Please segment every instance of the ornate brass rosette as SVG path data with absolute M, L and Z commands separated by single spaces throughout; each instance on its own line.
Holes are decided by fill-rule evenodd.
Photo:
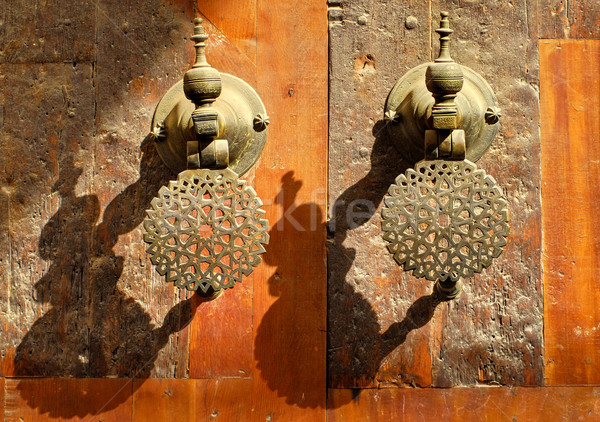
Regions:
M 389 190 L 384 200 L 382 229 L 390 251 L 398 263 L 404 265 L 405 270 L 413 270 L 414 275 L 433 281 L 457 280 L 480 272 L 491 264 L 492 260 L 500 255 L 507 242 L 509 227 L 509 215 L 506 202 L 496 181 L 470 161 L 424 160 L 398 177 Z
M 179 174 L 178 179 L 161 188 L 158 197 L 153 199 L 144 222 L 144 241 L 149 243 L 147 250 L 159 274 L 165 275 L 168 282 L 173 282 L 177 287 L 195 291 L 199 289 L 205 293 L 211 288 L 215 291 L 231 287 L 242 279 L 242 275 L 249 275 L 262 260 L 260 254 L 265 252 L 264 246 L 269 240 L 267 220 L 262 218 L 266 212 L 261 209 L 262 203 L 252 187 L 247 186 L 245 181 L 239 179 L 236 173 L 228 169 L 218 170 L 185 170 Z

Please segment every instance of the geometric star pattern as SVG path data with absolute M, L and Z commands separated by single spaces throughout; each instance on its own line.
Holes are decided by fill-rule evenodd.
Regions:
M 443 281 L 469 277 L 489 266 L 494 258 L 499 256 L 507 242 L 509 227 L 509 215 L 506 202 L 496 181 L 470 161 L 423 160 L 404 174 L 399 175 L 384 199 L 382 229 L 388 248 L 398 263 L 418 277 L 424 277 L 431 281 Z
M 195 291 L 199 289 L 206 293 L 211 287 L 216 291 L 231 287 L 242 280 L 242 275 L 249 275 L 262 260 L 259 255 L 265 252 L 264 245 L 269 242 L 268 221 L 262 218 L 266 212 L 261 209 L 262 201 L 256 195 L 254 189 L 238 178 L 237 174 L 229 169 L 217 170 L 200 169 L 181 171 L 177 181 L 171 181 L 160 189 L 158 196 L 151 201 L 151 209 L 146 211 L 148 216 L 144 221 L 144 241 L 150 245 L 146 248 L 158 273 L 165 276 L 168 282 L 173 282 L 177 287 Z

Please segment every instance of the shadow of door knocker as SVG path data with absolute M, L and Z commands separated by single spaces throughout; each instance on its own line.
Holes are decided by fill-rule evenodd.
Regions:
M 167 166 L 179 174 L 177 179 L 162 187 L 152 202 L 144 223 L 144 241 L 149 244 L 147 250 L 158 273 L 179 288 L 185 288 L 206 296 L 216 296 L 224 289 L 233 287 L 245 275 L 249 275 L 262 260 L 260 256 L 269 240 L 267 220 L 263 218 L 262 202 L 252 187 L 238 177 L 248 171 L 258 159 L 265 145 L 269 120 L 263 103 L 253 88 L 241 79 L 218 71 L 208 64 L 205 57 L 205 42 L 208 37 L 202 26 L 202 19 L 196 17 L 193 38 L 195 44 L 196 58 L 192 68 L 185 73 L 183 80 L 174 85 L 161 99 L 154 114 L 151 133 L 160 156 Z
M 441 12 L 440 28 L 436 30 L 440 37 L 440 56 L 432 63 L 420 65 L 410 70 L 395 84 L 386 101 L 384 116 L 392 139 L 424 139 L 424 159 L 397 177 L 384 198 L 382 229 L 387 246 L 397 262 L 416 276 L 436 282 L 436 288 L 447 300 L 455 297 L 461 292 L 461 279 L 472 276 L 490 265 L 506 245 L 509 228 L 509 215 L 505 198 L 501 189 L 493 178 L 474 164 L 489 148 L 498 130 L 500 114 L 496 98 L 489 84 L 478 74 L 467 67 L 457 64 L 449 55 L 449 36 L 454 31 L 449 28 L 448 12 Z

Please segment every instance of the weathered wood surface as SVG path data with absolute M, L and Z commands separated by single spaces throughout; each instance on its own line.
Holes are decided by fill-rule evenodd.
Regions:
M 70 20 L 74 27 L 86 26 L 72 38 L 78 43 L 90 43 L 93 57 L 72 49 L 47 46 L 37 55 L 13 60 L 8 56 L 3 65 L 2 102 L 4 106 L 2 132 L 3 165 L 2 182 L 4 227 L 3 267 L 3 348 L 9 376 L 146 376 L 152 373 L 168 376 L 187 366 L 187 341 L 177 342 L 169 335 L 180 330 L 189 322 L 190 302 L 180 302 L 174 290 L 157 277 L 146 256 L 139 228 L 150 200 L 172 174 L 163 166 L 152 146 L 144 140 L 156 100 L 185 70 L 183 59 L 174 66 L 179 75 L 165 76 L 163 65 L 170 65 L 172 54 L 181 57 L 191 18 L 172 5 L 156 1 L 133 8 L 122 2 L 99 2 L 90 12 L 88 3 L 45 11 L 44 19 L 35 19 L 34 10 L 12 3 L 4 13 L 20 14 L 21 18 L 4 22 L 5 31 L 18 31 L 20 23 L 36 24 L 34 34 L 8 38 L 11 48 L 27 51 L 28 43 L 51 40 L 57 26 L 65 25 L 64 42 L 70 41 Z M 180 40 L 174 48 L 166 48 L 165 37 Z M 154 13 L 156 25 L 147 25 Z
M 112 421 L 119 422 L 131 419 L 132 409 L 132 380 L 126 379 L 97 379 L 89 378 L 85 379 L 71 378 L 31 378 L 23 380 L 6 379 L 5 400 L 6 398 L 4 419 L 6 422 L 62 420 L 71 421 L 107 422 Z
M 360 396 L 353 399 L 354 392 L 350 390 L 329 390 L 328 407 L 328 421 L 365 421 L 368 414 L 368 421 L 428 421 L 469 422 L 502 421 L 597 421 L 600 413 L 600 387 L 565 387 L 527 388 L 463 388 L 441 389 L 385 389 L 364 391 Z
M 412 335 L 411 331 L 427 322 L 420 315 L 431 311 L 430 300 L 422 299 L 411 317 L 403 318 L 411 304 L 428 293 L 428 285 L 415 283 L 393 264 L 380 236 L 379 215 L 376 211 L 385 193 L 397 174 L 409 166 L 410 157 L 406 159 L 395 150 L 390 140 L 386 138 L 382 120 L 382 111 L 386 96 L 398 76 L 415 65 L 430 59 L 429 38 L 429 7 L 425 2 L 409 5 L 399 1 L 384 4 L 365 1 L 344 1 L 331 4 L 329 13 L 330 53 L 330 112 L 328 260 L 328 355 L 329 385 L 335 387 L 366 387 L 383 382 L 427 386 L 431 384 L 431 352 L 429 346 L 429 327 Z M 403 24 L 410 15 L 418 19 L 417 27 L 409 30 Z M 395 333 L 385 343 L 381 332 Z M 411 320 L 413 315 L 421 321 Z
M 540 50 L 542 135 L 542 174 L 543 180 L 542 201 L 544 240 L 543 250 L 546 382 L 553 385 L 576 384 L 600 384 L 600 203 L 597 197 L 597 191 L 600 184 L 600 122 L 600 40 L 540 40 Z
M 174 175 L 163 165 L 150 142 L 145 139 L 156 102 L 183 74 L 192 61 L 194 52 L 189 37 L 192 31 L 193 4 L 152 1 L 140 6 L 105 0 L 90 11 L 87 4 L 57 9 L 40 18 L 38 10 L 17 2 L 8 5 L 2 30 L 10 37 L 0 48 L 0 95 L 3 103 L 1 116 L 2 180 L 0 215 L 2 230 L 2 331 L 3 364 L 5 376 L 158 376 L 175 377 L 198 376 L 249 376 L 252 356 L 252 282 L 220 303 L 232 327 L 223 333 L 222 321 L 209 317 L 210 306 L 187 299 L 157 275 L 147 258 L 140 225 L 153 195 Z M 206 23 L 213 42 L 208 49 L 212 65 L 256 84 L 255 67 L 216 27 Z M 190 328 L 195 342 L 193 354 L 204 357 L 194 365 L 189 364 Z M 31 26 L 32 34 L 16 37 L 14 33 Z M 62 28 L 64 39 L 54 41 L 57 26 Z M 43 48 L 31 49 L 32 42 L 45 42 Z M 85 24 L 81 32 L 70 33 Z M 187 326 L 196 311 L 191 328 Z M 35 32 L 41 41 L 31 38 Z
M 256 172 L 256 188 L 265 202 L 270 226 L 270 242 L 264 256 L 265 264 L 255 270 L 254 317 L 254 360 L 253 397 L 255 401 L 257 420 L 319 421 L 325 419 L 326 375 L 326 285 L 325 214 L 327 179 L 327 75 L 321 72 L 328 67 L 326 3 L 311 1 L 274 1 L 262 0 L 258 2 L 257 37 L 257 88 L 270 115 L 269 138 Z
M 537 7 L 524 1 L 513 3 L 444 1 L 430 9 L 425 3 L 355 1 L 330 2 L 330 66 L 329 273 L 329 362 L 329 387 L 373 387 L 385 385 L 448 386 L 483 384 L 540 385 L 543 379 L 542 343 L 543 325 L 540 261 L 541 236 L 537 75 Z M 511 213 L 511 235 L 504 254 L 481 274 L 466 280 L 463 293 L 454 302 L 440 304 L 430 295 L 432 284 L 398 268 L 381 239 L 380 206 L 382 198 L 395 177 L 422 157 L 417 152 L 394 148 L 394 141 L 387 136 L 382 118 L 385 98 L 397 79 L 415 65 L 432 60 L 437 53 L 438 37 L 432 30 L 439 26 L 439 10 L 450 10 L 451 27 L 455 30 L 451 43 L 452 56 L 460 63 L 470 67 L 484 76 L 496 92 L 503 115 L 499 133 L 490 150 L 478 164 L 496 179 L 505 192 Z
M 136 381 L 135 392 L 133 398 L 133 406 L 131 420 L 135 422 L 180 420 L 185 421 L 229 421 L 264 420 L 264 416 L 258 419 L 252 408 L 252 380 L 240 379 L 213 379 L 209 380 L 177 379 L 149 379 Z
M 273 227 L 266 262 L 239 287 L 210 304 L 180 293 L 156 274 L 145 252 L 140 223 L 152 197 L 174 175 L 163 165 L 146 136 L 156 102 L 192 63 L 194 52 L 190 40 L 192 16 L 203 13 L 204 2 L 154 0 L 140 4 L 103 0 L 92 3 L 46 7 L 12 1 L 0 11 L 3 40 L 0 44 L 0 199 L 0 307 L 3 375 L 10 377 L 11 409 L 23 413 L 24 418 L 46 415 L 76 419 L 94 414 L 84 402 L 71 407 L 43 390 L 60 384 L 76 398 L 90 389 L 89 380 L 62 379 L 28 377 L 228 377 L 228 387 L 207 391 L 207 401 L 214 399 L 225 419 L 232 402 L 255 409 L 261 420 L 277 415 L 294 421 L 325 418 L 326 281 L 325 264 L 325 221 L 327 139 L 327 44 L 326 5 L 313 2 L 207 2 L 208 61 L 219 70 L 241 77 L 258 90 L 271 116 L 268 145 L 258 167 L 245 176 L 264 200 Z M 140 406 L 150 397 L 137 417 L 148 421 L 143 412 L 153 412 L 159 387 L 139 381 L 129 386 L 123 404 L 131 402 L 131 393 L 140 388 Z M 218 386 L 220 381 L 207 380 L 200 383 Z M 230 377 L 249 378 L 238 382 Z M 260 64 L 260 80 L 255 62 Z
M 25 0 L 5 0 L 0 11 L 0 63 L 60 63 L 73 61 L 78 62 L 91 62 L 95 56 L 96 12 L 101 2 L 84 2 L 68 7 L 59 7 L 53 2 L 33 2 Z
M 243 53 L 249 58 L 252 63 L 256 64 L 257 26 L 257 0 L 238 0 L 234 1 L 230 0 L 226 1 L 220 0 L 197 0 L 197 6 L 205 17 L 218 27 L 225 37 Z
M 539 103 L 539 83 L 537 37 L 538 16 L 536 2 L 523 1 L 509 3 L 489 1 L 465 4 L 459 1 L 443 2 L 432 11 L 438 16 L 440 10 L 450 10 L 455 16 L 452 48 L 454 59 L 480 73 L 491 86 L 497 96 L 502 114 L 499 132 L 490 149 L 477 164 L 496 179 L 507 199 L 510 215 L 510 232 L 507 245 L 502 255 L 488 268 L 467 282 L 462 297 L 451 304 L 441 320 L 439 348 L 435 349 L 433 363 L 435 386 L 488 384 L 537 386 L 543 384 L 543 315 L 540 256 L 541 244 Z
M 567 38 L 580 39 L 587 39 L 600 38 L 600 3 L 596 0 L 543 0 L 539 1 L 540 9 L 539 25 L 540 29 L 540 38 L 563 39 Z

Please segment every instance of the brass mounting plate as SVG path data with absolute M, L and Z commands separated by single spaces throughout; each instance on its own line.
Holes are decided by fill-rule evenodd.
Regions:
M 243 80 L 229 74 L 221 73 L 222 83 L 222 92 L 212 106 L 218 113 L 220 131 L 217 138 L 227 139 L 229 146 L 229 168 L 239 175 L 246 173 L 257 161 L 265 145 L 267 134 L 267 128 L 255 126 L 254 119 L 258 116 L 266 116 L 266 110 L 260 98 L 254 89 Z M 194 104 L 186 98 L 183 89 L 183 79 L 168 90 L 159 103 L 153 117 L 152 128 L 153 132 L 161 134 L 156 137 L 156 144 L 159 155 L 168 167 L 178 173 L 187 169 L 187 141 L 193 138 L 190 116 L 194 109 Z
M 396 148 L 403 154 L 408 148 L 411 156 L 424 157 L 424 137 L 427 127 L 427 120 L 431 114 L 434 98 L 427 88 L 425 82 L 425 74 L 429 63 L 425 63 L 410 70 L 396 82 L 387 98 L 385 106 L 385 116 L 394 116 L 387 126 L 390 135 L 395 142 Z M 495 137 L 499 126 L 498 122 L 491 124 L 486 121 L 486 112 L 488 108 L 497 109 L 498 105 L 496 97 L 491 87 L 478 73 L 467 67 L 461 66 L 464 77 L 464 83 L 455 100 L 462 123 L 459 128 L 465 130 L 466 152 L 466 159 L 475 162 L 487 151 Z

